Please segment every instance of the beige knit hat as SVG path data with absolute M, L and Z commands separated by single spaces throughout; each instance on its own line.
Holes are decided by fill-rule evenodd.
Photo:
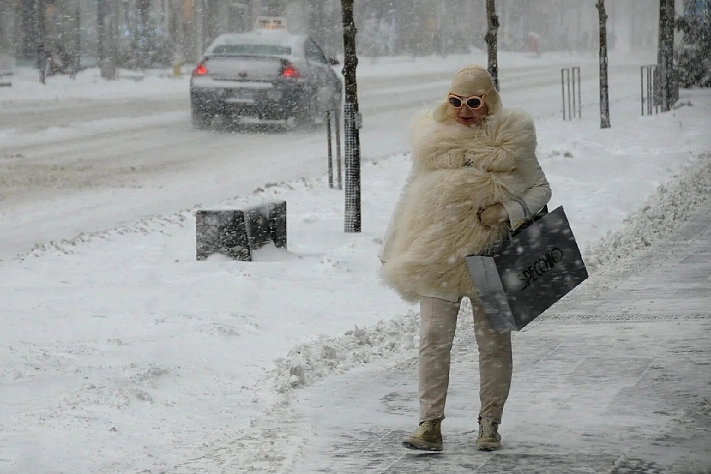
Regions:
M 467 97 L 486 94 L 486 103 L 488 107 L 488 115 L 496 114 L 502 107 L 500 97 L 496 89 L 493 84 L 493 80 L 487 69 L 477 65 L 468 65 L 461 69 L 455 74 L 448 92 L 463 97 Z M 433 114 L 434 119 L 440 123 L 455 117 L 455 109 L 449 106 L 446 100 L 434 107 Z

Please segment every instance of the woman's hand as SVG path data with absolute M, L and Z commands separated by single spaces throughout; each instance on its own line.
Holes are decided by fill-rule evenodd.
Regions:
M 501 203 L 497 203 L 489 207 L 480 210 L 478 216 L 481 224 L 487 227 L 491 227 L 499 225 L 507 221 L 509 218 L 508 212 Z

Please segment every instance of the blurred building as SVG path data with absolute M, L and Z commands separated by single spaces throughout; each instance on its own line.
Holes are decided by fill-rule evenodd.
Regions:
M 194 62 L 216 36 L 225 32 L 251 31 L 258 15 L 286 16 L 290 31 L 312 35 L 329 55 L 338 55 L 342 47 L 340 0 L 0 0 L 0 48 L 13 51 L 20 60 L 29 63 L 36 61 L 39 40 L 38 9 L 44 4 L 46 21 L 45 40 L 54 47 L 80 58 L 83 66 L 95 65 L 101 47 L 123 67 L 165 66 L 175 61 Z M 359 33 L 357 37 L 359 54 L 366 56 L 453 54 L 486 47 L 484 41 L 487 25 L 485 0 L 356 0 L 354 12 Z M 500 50 L 527 51 L 529 36 L 536 35 L 541 52 L 560 50 L 595 51 L 598 40 L 598 14 L 594 0 L 495 0 L 500 21 L 499 44 Z M 625 51 L 654 50 L 657 40 L 658 0 L 607 0 L 609 49 Z M 696 0 L 677 0 L 680 8 L 689 3 Z
M 534 33 L 540 36 L 540 46 L 543 51 L 597 51 L 599 41 L 599 13 L 594 0 L 575 2 L 568 0 L 497 0 L 497 7 L 502 26 L 499 39 L 502 49 L 515 50 L 525 50 L 528 33 Z M 611 50 L 628 51 L 650 51 L 656 48 L 658 28 L 659 0 L 606 0 L 608 45 Z

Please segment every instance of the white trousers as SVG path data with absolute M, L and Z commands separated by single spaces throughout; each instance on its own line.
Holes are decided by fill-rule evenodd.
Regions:
M 430 297 L 422 297 L 420 301 L 420 315 L 421 321 L 419 353 L 419 380 L 420 422 L 444 418 L 444 412 L 449 382 L 450 364 L 450 355 L 456 328 L 457 318 L 461 303 Z M 511 333 L 500 333 L 492 330 L 482 309 L 476 301 L 472 301 L 476 341 L 478 346 L 479 356 L 480 392 L 480 416 L 500 424 L 505 403 L 509 393 L 512 376 L 512 360 Z

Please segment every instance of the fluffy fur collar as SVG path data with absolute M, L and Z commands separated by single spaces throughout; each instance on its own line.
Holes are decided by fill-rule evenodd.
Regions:
M 467 165 L 493 171 L 508 171 L 515 166 L 516 156 L 533 154 L 537 144 L 533 119 L 525 112 L 513 109 L 504 109 L 495 115 L 489 117 L 479 126 L 468 127 L 451 121 L 441 123 L 433 120 L 430 113 L 422 113 L 415 117 L 411 126 L 411 137 L 413 160 L 413 168 L 416 173 L 445 169 L 460 168 Z
M 486 228 L 478 222 L 477 211 L 492 204 L 520 197 L 526 190 L 525 180 L 516 173 L 517 162 L 535 153 L 536 143 L 535 131 L 532 119 L 524 112 L 505 109 L 487 118 L 481 126 L 468 127 L 454 122 L 437 123 L 427 114 L 419 115 L 413 123 L 411 133 L 413 164 L 412 177 L 402 196 L 386 246 L 390 249 L 381 272 L 384 281 L 408 301 L 417 301 L 420 296 L 433 296 L 454 300 L 466 296 L 477 297 L 463 257 L 481 253 L 506 235 L 506 227 Z

